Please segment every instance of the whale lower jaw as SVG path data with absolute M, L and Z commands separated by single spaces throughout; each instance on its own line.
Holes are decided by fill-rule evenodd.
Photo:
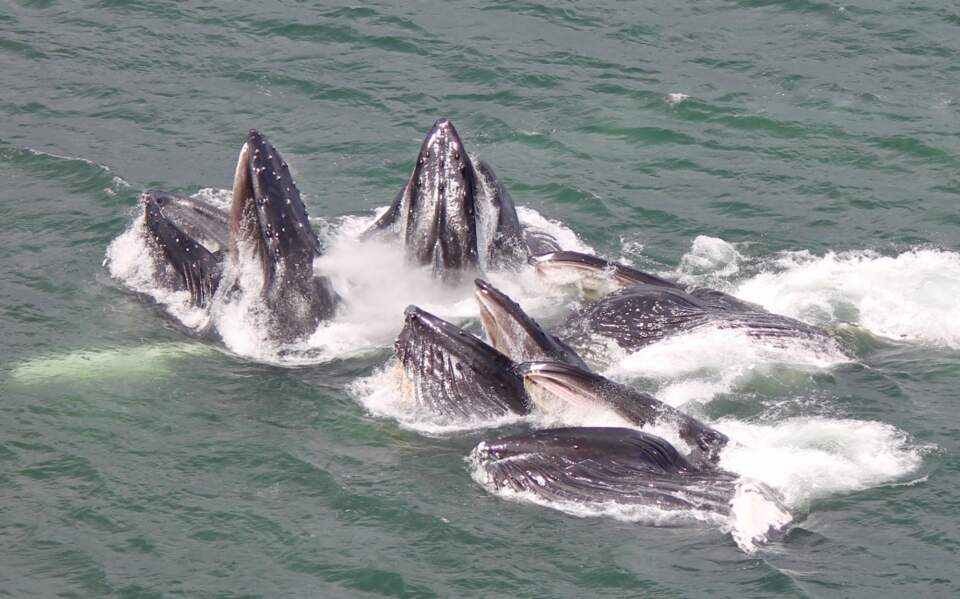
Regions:
M 653 506 L 665 510 L 699 510 L 728 516 L 736 490 L 737 475 L 719 470 L 699 470 L 687 462 L 664 439 L 628 428 L 584 427 L 539 430 L 480 443 L 473 451 L 472 458 L 479 472 L 477 476 L 491 491 L 525 496 L 546 503 L 590 505 L 609 504 Z

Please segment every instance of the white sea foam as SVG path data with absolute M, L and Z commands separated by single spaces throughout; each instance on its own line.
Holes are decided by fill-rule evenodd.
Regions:
M 741 475 L 745 482 L 732 502 L 733 514 L 728 524 L 730 532 L 740 547 L 749 552 L 768 539 L 769 533 L 779 529 L 788 523 L 786 512 L 752 486 L 754 482 L 762 483 L 778 493 L 784 507 L 791 513 L 807 512 L 814 501 L 878 486 L 905 484 L 907 478 L 921 468 L 924 455 L 930 448 L 912 443 L 904 433 L 887 424 L 871 421 L 818 418 L 791 418 L 778 423 L 756 424 L 729 419 L 712 424 L 731 438 L 731 444 L 722 452 L 720 467 Z
M 687 285 L 714 287 L 763 306 L 772 312 L 827 326 L 842 323 L 855 323 L 876 335 L 909 342 L 960 348 L 960 320 L 955 317 L 960 306 L 960 253 L 932 248 L 914 248 L 891 256 L 870 250 L 831 251 L 820 255 L 804 250 L 782 252 L 772 258 L 748 258 L 741 250 L 746 244 L 731 244 L 721 239 L 699 236 L 693 241 L 690 251 L 682 257 L 678 271 L 680 282 Z M 744 270 L 755 274 L 740 278 Z
M 706 403 L 719 394 L 728 392 L 754 377 L 763 376 L 783 368 L 802 373 L 820 370 L 851 361 L 838 344 L 831 341 L 784 338 L 768 339 L 753 337 L 740 330 L 710 326 L 705 326 L 645 347 L 633 353 L 612 349 L 607 353 L 612 362 L 604 374 L 612 379 L 627 382 L 640 379 L 656 382 L 658 388 L 654 393 L 659 399 L 673 406 L 680 406 L 691 401 Z
M 744 257 L 734 245 L 719 238 L 700 235 L 693 240 L 690 251 L 682 256 L 678 270 L 680 283 L 686 285 L 710 287 L 728 291 L 726 279 L 740 272 L 740 264 Z
M 815 500 L 899 481 L 919 469 L 926 448 L 912 444 L 905 434 L 889 424 L 872 421 L 807 417 L 766 424 L 749 423 L 730 419 L 713 423 L 734 441 L 722 453 L 720 466 L 762 482 L 781 492 L 787 507 L 806 511 Z
M 765 271 L 738 284 L 736 296 L 758 303 L 772 311 L 814 322 L 853 321 L 876 335 L 904 341 L 960 348 L 960 253 L 934 249 L 914 249 L 889 257 L 872 251 L 829 252 L 821 257 L 805 251 L 784 253 L 766 265 Z
M 546 218 L 536 210 L 523 206 L 517 206 L 517 212 L 520 223 L 524 226 L 541 230 L 553 236 L 563 250 L 574 251 L 586 253 L 594 253 L 593 248 L 582 241 L 574 231 L 559 221 Z

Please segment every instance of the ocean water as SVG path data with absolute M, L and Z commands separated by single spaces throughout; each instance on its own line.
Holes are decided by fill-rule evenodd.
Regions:
M 952 3 L 702 2 L 667 3 L 427 2 L 346 6 L 33 0 L 0 5 L 0 544 L 0 594 L 12 597 L 540 597 L 635 596 L 948 597 L 960 594 L 960 459 L 960 10 Z M 415 303 L 477 331 L 476 308 L 467 289 L 447 289 L 404 263 L 394 247 L 358 242 L 357 235 L 393 197 L 411 170 L 422 137 L 438 117 L 452 118 L 472 155 L 491 162 L 528 221 L 550 228 L 564 243 L 692 284 L 715 287 L 831 331 L 833 346 L 769 345 L 723 330 L 703 330 L 628 354 L 607 350 L 597 368 L 703 418 L 736 441 L 722 456 L 723 466 L 777 490 L 788 513 L 773 511 L 746 488 L 729 520 L 605 506 L 544 505 L 489 493 L 469 456 L 478 443 L 543 421 L 438 423 L 408 408 L 395 392 L 389 355 L 407 303 Z M 207 317 L 152 289 L 138 239 L 136 198 L 141 190 L 155 186 L 223 201 L 246 130 L 260 128 L 284 152 L 328 252 L 319 262 L 348 301 L 348 309 L 294 349 L 265 345 L 254 323 L 224 311 Z M 489 276 L 550 327 L 581 300 L 568 287 L 525 272 Z

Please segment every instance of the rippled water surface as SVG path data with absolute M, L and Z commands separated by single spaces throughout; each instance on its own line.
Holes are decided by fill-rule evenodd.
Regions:
M 264 3 L 62 2 L 39 0 L 0 4 L 0 593 L 10 597 L 619 596 L 954 596 L 960 593 L 960 460 L 960 11 L 954 3 L 713 2 L 649 3 L 424 2 L 342 7 Z M 740 522 L 710 523 L 558 510 L 493 495 L 478 484 L 467 456 L 478 442 L 526 427 L 439 428 L 410 417 L 390 396 L 388 358 L 406 303 L 415 301 L 476 327 L 470 295 L 434 289 L 396 261 L 396 252 L 350 241 L 404 183 L 426 130 L 441 115 L 453 119 L 472 154 L 492 163 L 527 220 L 545 218 L 578 245 L 691 284 L 713 286 L 830 330 L 837 348 L 771 347 L 718 329 L 671 340 L 630 355 L 605 355 L 604 372 L 698 415 L 736 440 L 722 464 L 779 490 L 794 519 L 782 534 L 751 547 L 738 536 Z M 291 362 L 263 352 L 241 329 L 204 337 L 116 275 L 140 190 L 153 186 L 217 198 L 231 183 L 237 152 L 251 126 L 265 131 L 285 154 L 328 248 L 325 264 L 353 294 L 352 312 L 313 336 L 307 358 Z M 571 306 L 545 295 L 532 273 L 494 278 L 548 325 Z

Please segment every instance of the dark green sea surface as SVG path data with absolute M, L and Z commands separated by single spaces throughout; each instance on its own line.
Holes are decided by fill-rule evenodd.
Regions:
M 676 596 L 951 597 L 960 594 L 960 98 L 960 8 L 952 2 L 488 2 L 419 2 L 333 6 L 309 3 L 3 0 L 0 14 L 0 597 L 575 597 Z M 312 216 L 369 215 L 392 198 L 410 172 L 421 137 L 441 115 L 454 119 L 471 152 L 492 163 L 517 202 L 569 227 L 597 251 L 658 271 L 683 270 L 699 235 L 723 240 L 741 252 L 738 270 L 716 276 L 733 287 L 793 268 L 784 261 L 806 259 L 817 273 L 839 260 L 839 279 L 862 273 L 858 289 L 831 296 L 838 279 L 815 285 L 816 293 L 843 308 L 819 320 L 837 329 L 843 319 L 860 322 L 844 339 L 854 361 L 800 372 L 736 377 L 699 410 L 727 426 L 776 426 L 804 417 L 841 426 L 813 444 L 838 460 L 811 463 L 795 521 L 783 535 L 747 553 L 720 527 L 583 518 L 494 496 L 473 481 L 465 456 L 491 430 L 427 436 L 370 413 L 346 388 L 385 363 L 390 349 L 299 368 L 279 367 L 236 355 L 215 339 L 194 337 L 148 298 L 128 292 L 102 265 L 108 244 L 129 226 L 140 190 L 156 186 L 186 192 L 229 187 L 238 150 L 251 126 L 267 132 L 292 165 Z M 878 460 L 909 453 L 916 461 L 856 488 L 816 492 L 820 485 L 871 467 L 872 449 L 847 422 L 889 426 L 904 447 L 877 449 Z M 786 297 L 779 278 L 766 297 Z M 870 305 L 875 290 L 894 303 Z

